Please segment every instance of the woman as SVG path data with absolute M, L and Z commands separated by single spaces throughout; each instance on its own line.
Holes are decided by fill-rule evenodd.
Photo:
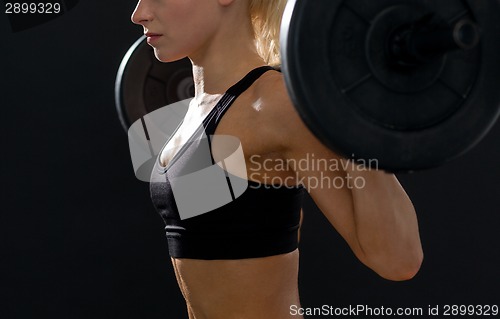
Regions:
M 159 61 L 167 62 L 189 57 L 193 65 L 195 95 L 184 120 L 162 151 L 152 175 L 151 191 L 154 204 L 166 222 L 170 254 L 180 288 L 186 300 L 189 318 L 298 318 L 290 313 L 290 306 L 300 304 L 297 281 L 299 253 L 297 249 L 301 191 L 304 187 L 331 223 L 347 242 L 359 260 L 383 277 L 392 280 L 405 280 L 413 277 L 419 269 L 423 257 L 415 212 L 410 200 L 394 176 L 378 170 L 368 170 L 340 157 L 317 140 L 302 123 L 287 95 L 282 74 L 266 66 L 279 64 L 279 24 L 286 0 L 140 0 L 132 16 L 133 22 L 142 26 Z M 245 193 L 222 207 L 198 216 L 182 220 L 173 195 L 171 176 L 179 176 L 199 145 L 186 144 L 195 133 L 201 122 L 207 134 L 235 136 L 241 143 L 249 186 Z M 335 167 L 296 165 L 302 160 L 339 164 Z M 317 182 L 326 180 L 338 182 L 324 186 Z

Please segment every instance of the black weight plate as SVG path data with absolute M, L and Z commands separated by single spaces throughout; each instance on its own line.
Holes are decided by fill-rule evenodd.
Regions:
M 448 0 L 443 1 L 403 0 L 293 0 L 288 3 L 283 20 L 281 33 L 282 49 L 282 65 L 289 93 L 301 117 L 312 132 L 328 147 L 349 158 L 378 160 L 379 168 L 394 172 L 419 170 L 438 166 L 464 153 L 480 141 L 493 125 L 500 114 L 500 63 L 498 59 L 500 55 L 500 19 L 500 1 Z M 421 6 L 437 14 L 450 23 L 464 17 L 474 20 L 482 30 L 481 41 L 477 47 L 469 51 L 457 51 L 447 54 L 443 66 L 438 69 L 438 77 L 420 86 L 418 90 L 393 88 L 376 76 L 367 56 L 367 38 L 373 23 L 383 10 L 400 5 Z M 408 77 L 409 84 L 414 79 Z
M 115 87 L 115 100 L 119 118 L 124 129 L 127 131 L 132 123 L 149 113 L 162 107 L 183 100 L 188 99 L 194 96 L 194 85 L 192 75 L 192 66 L 190 61 L 186 58 L 175 62 L 165 63 L 158 61 L 154 55 L 153 49 L 147 43 L 144 35 L 133 44 L 124 57 L 122 61 L 116 78 Z

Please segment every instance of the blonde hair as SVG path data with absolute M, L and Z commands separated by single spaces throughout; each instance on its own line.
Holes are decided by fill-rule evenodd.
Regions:
M 259 54 L 268 65 L 275 66 L 281 64 L 280 53 L 280 27 L 284 9 L 288 0 L 249 0 L 249 7 L 250 15 L 254 31 L 256 47 Z

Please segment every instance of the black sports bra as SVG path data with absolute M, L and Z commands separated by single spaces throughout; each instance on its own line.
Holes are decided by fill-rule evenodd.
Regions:
M 217 170 L 199 163 L 204 153 L 211 154 L 210 138 L 214 133 L 222 117 L 239 95 L 246 90 L 263 74 L 273 68 L 265 66 L 253 70 L 237 83 L 228 89 L 214 108 L 203 121 L 203 125 L 175 155 L 166 167 L 162 167 L 158 158 L 152 172 L 150 187 L 152 202 L 164 221 L 170 256 L 177 258 L 206 259 L 237 259 L 263 257 L 287 253 L 296 249 L 298 245 L 298 232 L 303 191 L 303 187 L 293 187 L 266 185 L 251 181 L 242 180 L 249 185 L 239 196 L 235 196 L 235 192 L 231 185 L 237 178 L 226 173 L 225 177 L 229 186 L 225 188 L 215 184 L 196 179 L 196 172 L 206 171 L 218 175 Z M 215 202 L 221 201 L 224 196 L 228 197 L 227 204 L 211 209 Z M 208 207 L 206 211 L 191 217 L 191 206 L 193 211 Z M 207 135 L 206 139 L 193 137 L 203 133 Z M 211 164 L 214 162 L 210 154 Z

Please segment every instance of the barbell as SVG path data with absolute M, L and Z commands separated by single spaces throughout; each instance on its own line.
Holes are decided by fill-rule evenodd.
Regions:
M 476 145 L 493 126 L 500 112 L 500 1 L 496 0 L 313 0 L 290 0 L 285 10 L 281 30 L 282 69 L 287 89 L 295 107 L 306 125 L 325 145 L 342 155 L 366 163 L 376 163 L 377 167 L 392 172 L 411 171 L 435 167 L 458 157 Z M 164 106 L 190 97 L 194 94 L 190 63 L 187 59 L 170 63 L 159 63 L 142 36 L 130 49 L 124 58 L 117 76 L 115 91 L 118 114 L 125 129 L 150 112 Z

